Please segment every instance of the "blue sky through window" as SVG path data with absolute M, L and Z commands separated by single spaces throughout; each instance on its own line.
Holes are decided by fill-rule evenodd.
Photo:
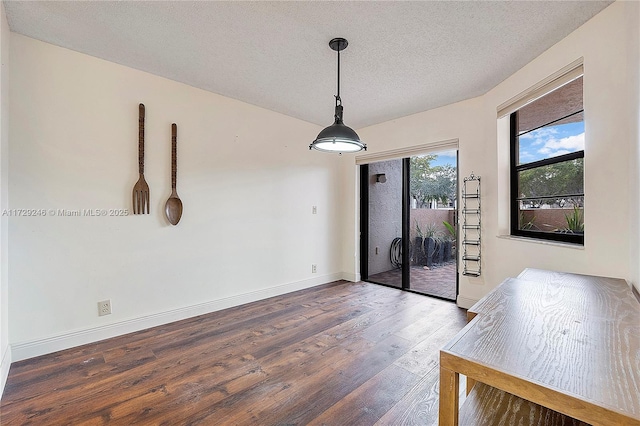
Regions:
M 456 168 L 456 150 L 441 152 L 437 153 L 437 156 L 435 160 L 431 162 L 431 166 L 437 166 L 450 165 Z
M 548 126 L 527 133 L 519 137 L 519 164 L 527 163 L 582 150 L 584 149 L 584 121 L 572 123 Z

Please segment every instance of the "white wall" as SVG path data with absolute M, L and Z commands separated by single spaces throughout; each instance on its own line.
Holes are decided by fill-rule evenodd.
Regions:
M 639 218 L 629 216 L 630 208 L 629 191 L 634 185 L 632 178 L 635 173 L 629 165 L 629 150 L 638 140 L 633 135 L 638 123 L 629 115 L 630 80 L 640 72 L 639 64 L 628 60 L 628 49 L 640 47 L 638 38 L 631 37 L 630 27 L 638 26 L 637 2 L 616 2 L 484 96 L 485 106 L 485 119 L 488 124 L 495 119 L 495 107 L 578 58 L 584 57 L 585 159 L 585 242 L 583 250 L 504 239 L 494 239 L 495 249 L 490 251 L 499 259 L 510 259 L 498 267 L 493 278 L 498 282 L 486 284 L 494 286 L 507 276 L 512 276 L 528 266 L 582 273 L 617 277 L 634 280 L 629 259 L 632 236 L 628 230 Z M 496 200 L 489 199 L 490 205 L 505 205 L 508 201 L 508 170 L 501 155 L 508 153 L 508 139 L 500 137 L 496 125 L 488 127 L 487 138 L 492 141 L 498 141 L 493 158 L 499 171 L 495 188 Z M 508 233 L 508 208 L 499 208 L 495 233 Z
M 629 197 L 631 210 L 629 227 L 630 241 L 630 278 L 640 293 L 640 68 L 640 42 L 629 43 L 627 59 L 631 72 L 627 75 L 630 91 L 628 112 L 630 121 L 636 125 L 629 135 L 630 139 L 636 143 L 630 143 L 629 164 L 631 174 L 630 178 L 631 184 Z M 632 9 L 627 15 L 628 23 L 626 27 L 629 40 L 640 40 L 640 6 L 637 6 L 634 14 Z
M 379 152 L 449 139 L 459 138 L 459 169 L 461 177 L 473 173 L 482 176 L 483 208 L 483 272 L 480 278 L 460 277 L 460 305 L 469 306 L 509 276 L 516 276 L 523 268 L 532 267 L 627 278 L 637 284 L 639 273 L 631 271 L 630 260 L 638 258 L 637 230 L 632 237 L 628 229 L 637 229 L 637 201 L 629 201 L 629 192 L 638 187 L 637 171 L 631 168 L 629 154 L 638 143 L 637 121 L 627 110 L 634 100 L 629 81 L 638 80 L 639 65 L 628 57 L 629 51 L 638 48 L 637 27 L 640 23 L 637 12 L 639 5 L 635 2 L 616 2 L 486 94 L 480 97 L 358 130 L 360 137 L 368 144 L 369 152 Z M 580 57 L 584 58 L 584 97 L 586 124 L 585 170 L 585 248 L 572 248 L 556 244 L 544 244 L 501 237 L 508 233 L 509 148 L 504 123 L 497 123 L 497 107 Z M 351 240 L 347 234 L 343 265 L 349 266 L 349 254 L 357 245 L 357 239 Z M 357 209 L 345 208 L 351 216 L 356 218 L 353 227 L 357 226 Z M 355 164 L 344 164 L 346 176 L 350 176 Z M 348 195 L 357 199 L 357 185 L 355 192 Z
M 0 133 L 0 211 L 8 207 L 8 169 L 9 113 L 9 48 L 10 32 L 5 13 L 4 2 L 0 6 Z M 0 216 L 0 395 L 1 397 L 8 374 L 12 358 L 9 343 L 8 264 L 8 216 Z
M 15 360 L 124 332 L 341 278 L 340 238 L 340 162 L 338 157 L 308 150 L 308 144 L 320 130 L 318 126 L 119 65 L 11 33 L 11 92 L 10 209 L 131 209 L 131 192 L 137 176 L 138 102 L 146 104 L 146 135 L 145 176 L 151 190 L 151 214 L 119 217 L 13 217 L 9 219 L 10 336 Z M 169 226 L 162 212 L 170 191 L 170 123 L 178 124 L 178 193 L 184 204 L 183 218 L 176 227 Z M 114 314 L 98 318 L 96 302 L 111 298 Z M 318 264 L 318 274 L 311 274 L 311 264 Z M 318 206 L 318 215 L 311 215 L 313 205 Z

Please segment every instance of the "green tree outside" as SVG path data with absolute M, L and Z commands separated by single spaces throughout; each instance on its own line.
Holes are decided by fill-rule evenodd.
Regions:
M 572 160 L 523 171 L 519 173 L 519 188 L 520 196 L 533 198 L 541 196 L 582 194 L 584 190 L 583 158 Z M 562 199 L 577 207 L 582 207 L 583 201 L 583 197 L 561 197 L 557 199 L 541 199 L 539 204 L 545 204 L 560 203 Z
M 456 168 L 450 165 L 446 165 L 432 166 L 431 164 L 438 156 L 433 154 L 416 157 L 412 157 L 410 161 L 410 191 L 412 196 L 417 202 L 417 208 L 424 208 L 428 206 L 430 201 L 434 200 L 443 203 L 447 203 L 456 199 Z

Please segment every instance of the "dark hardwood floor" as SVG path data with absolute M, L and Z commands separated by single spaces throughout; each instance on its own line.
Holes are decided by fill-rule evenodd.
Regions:
M 368 425 L 437 424 L 439 350 L 466 322 L 466 311 L 452 303 L 368 283 L 337 282 L 221 311 L 13 364 L 0 406 L 0 425 L 90 425 L 113 424 L 124 425 L 241 424 L 280 425 L 287 424 Z

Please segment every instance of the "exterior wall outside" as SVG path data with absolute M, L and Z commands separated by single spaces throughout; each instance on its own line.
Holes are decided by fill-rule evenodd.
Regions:
M 390 247 L 393 240 L 397 237 L 402 237 L 402 160 L 394 160 L 372 163 L 369 166 L 369 274 L 371 275 L 390 270 L 394 268 L 390 260 Z M 382 183 L 376 182 L 376 174 L 386 174 L 386 182 Z M 375 252 L 378 247 L 378 253 Z
M 422 231 L 429 225 L 435 225 L 434 227 L 439 236 L 449 238 L 451 235 L 443 223 L 445 221 L 453 225 L 454 221 L 454 216 L 455 210 L 442 208 L 434 209 L 419 208 L 410 210 L 410 235 L 412 240 L 418 236 L 416 225 L 416 220 Z
M 574 211 L 570 208 L 551 208 L 547 209 L 521 209 L 524 223 L 530 223 L 533 225 L 533 229 L 550 232 L 556 230 L 561 230 L 567 228 L 567 221 L 566 216 L 570 216 Z M 612 213 L 616 209 L 611 209 Z M 588 224 L 584 226 L 587 228 Z

